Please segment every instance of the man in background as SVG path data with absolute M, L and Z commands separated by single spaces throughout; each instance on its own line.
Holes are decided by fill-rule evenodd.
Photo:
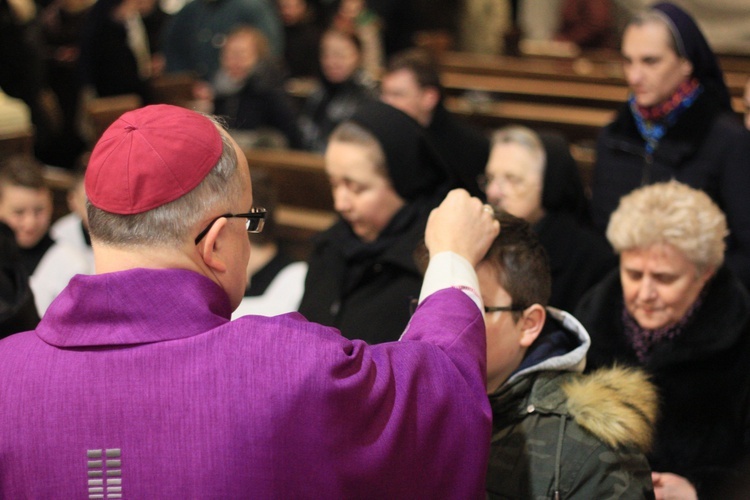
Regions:
M 419 49 L 411 49 L 393 56 L 381 80 L 381 100 L 404 112 L 416 120 L 425 130 L 433 145 L 446 164 L 458 185 L 468 190 L 471 195 L 483 198 L 484 194 L 477 184 L 477 176 L 483 173 L 489 156 L 490 146 L 489 140 L 478 131 L 457 119 L 443 105 L 443 91 L 436 62 L 427 51 Z

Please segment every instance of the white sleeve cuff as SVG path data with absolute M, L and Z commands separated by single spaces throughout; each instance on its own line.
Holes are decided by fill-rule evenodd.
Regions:
M 431 258 L 425 274 L 419 299 L 420 303 L 431 294 L 439 290 L 447 288 L 457 288 L 461 290 L 476 303 L 481 312 L 484 306 L 479 291 L 479 285 L 475 270 L 468 260 L 453 252 L 441 252 Z

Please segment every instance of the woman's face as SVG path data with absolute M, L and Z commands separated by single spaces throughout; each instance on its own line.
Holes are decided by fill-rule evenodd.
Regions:
M 248 76 L 258 62 L 258 53 L 254 37 L 250 34 L 246 33 L 236 33 L 228 38 L 221 52 L 221 65 L 229 77 L 236 81 L 242 80 Z
M 490 204 L 515 216 L 524 219 L 533 224 L 537 222 L 543 217 L 544 213 L 541 202 L 542 198 L 542 173 L 538 164 L 528 149 L 518 143 L 500 143 L 492 147 L 485 173 L 487 180 L 485 191 Z
M 335 209 L 349 224 L 356 235 L 362 240 L 368 242 L 374 241 L 395 215 L 405 204 L 404 199 L 399 196 L 391 185 L 390 180 L 377 171 L 373 161 L 371 152 L 367 146 L 345 142 L 330 141 L 325 153 L 325 167 L 332 189 Z
M 708 279 L 713 275 L 714 269 L 709 269 L 699 274 L 697 266 L 686 257 L 680 250 L 669 244 L 657 244 L 649 247 L 622 251 L 620 257 L 620 271 L 624 300 L 626 309 L 642 328 L 655 329 L 671 326 L 678 322 L 687 312 L 696 300 Z
M 642 25 L 632 25 L 625 29 L 622 44 L 622 52 L 624 59 L 624 71 L 626 79 L 638 105 L 646 107 L 653 106 L 664 102 L 672 96 L 680 84 L 691 77 L 693 67 L 689 61 L 680 57 L 671 47 L 669 39 L 670 35 L 667 26 L 657 22 L 650 22 Z
M 339 14 L 352 19 L 359 15 L 363 11 L 365 7 L 365 2 L 362 0 L 342 0 L 339 7 Z
M 354 72 L 359 67 L 360 61 L 360 55 L 354 43 L 343 35 L 335 33 L 328 33 L 323 38 L 321 45 L 321 49 L 320 60 L 323 73 L 328 81 L 332 83 L 340 83 L 349 79 Z
M 285 25 L 289 26 L 294 25 L 301 21 L 304 17 L 307 9 L 306 0 L 278 0 L 278 5 L 281 18 Z

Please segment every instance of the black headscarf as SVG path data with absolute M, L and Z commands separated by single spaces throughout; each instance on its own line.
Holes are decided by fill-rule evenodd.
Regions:
M 565 212 L 571 214 L 575 219 L 584 224 L 590 225 L 590 218 L 588 207 L 588 203 L 584 190 L 577 163 L 571 154 L 568 142 L 561 134 L 554 132 L 540 132 L 539 136 L 544 146 L 546 155 L 546 165 L 544 173 L 541 204 L 547 212 L 554 213 Z
M 704 87 L 717 95 L 722 106 L 728 110 L 732 110 L 729 91 L 725 83 L 723 73 L 711 48 L 693 18 L 686 12 L 673 4 L 664 2 L 656 4 L 651 9 L 660 15 L 667 25 L 672 33 L 676 42 L 678 55 L 690 61 L 693 66 L 693 76 L 699 80 Z
M 409 116 L 393 107 L 377 100 L 362 104 L 350 119 L 370 132 L 376 137 L 385 154 L 386 166 L 393 186 L 397 193 L 407 201 L 414 201 L 418 199 L 426 199 L 437 200 L 443 196 L 448 189 L 449 181 L 448 169 L 427 138 L 421 126 Z

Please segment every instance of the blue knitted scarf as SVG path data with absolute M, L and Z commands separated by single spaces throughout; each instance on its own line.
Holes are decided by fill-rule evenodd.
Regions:
M 646 108 L 638 105 L 635 100 L 635 96 L 631 94 L 628 101 L 629 106 L 639 132 L 646 143 L 646 154 L 652 155 L 658 144 L 669 128 L 673 126 L 684 111 L 689 108 L 703 91 L 703 87 L 698 80 L 693 78 L 682 83 L 670 99 L 658 105 Z

